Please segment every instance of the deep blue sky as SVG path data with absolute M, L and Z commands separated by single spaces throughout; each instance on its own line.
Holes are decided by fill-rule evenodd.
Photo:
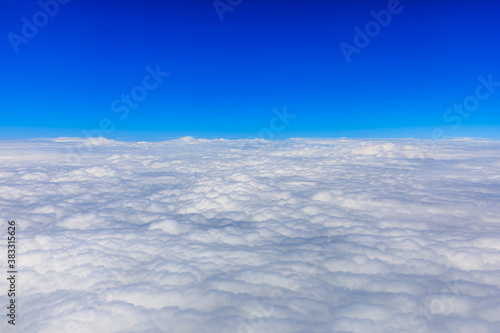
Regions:
M 176 0 L 138 0 L 94 1 L 72 0 L 60 7 L 56 15 L 41 23 L 36 35 L 17 45 L 17 54 L 10 40 L 14 34 L 23 38 L 23 16 L 33 23 L 33 16 L 43 21 L 37 1 L 1 1 L 0 25 L 3 34 L 0 44 L 1 65 L 0 138 L 84 136 L 82 130 L 98 129 L 101 119 L 108 118 L 115 130 L 103 134 L 110 139 L 152 140 L 189 135 L 200 137 L 257 137 L 263 128 L 270 128 L 275 108 L 297 116 L 284 126 L 277 120 L 273 137 L 282 138 L 294 136 L 333 137 L 414 137 L 429 138 L 433 129 L 441 128 L 447 136 L 467 136 L 500 138 L 500 86 L 491 92 L 481 87 L 481 96 L 488 95 L 467 118 L 456 112 L 445 111 L 475 94 L 479 75 L 500 83 L 500 3 L 496 1 L 450 1 L 400 0 L 399 13 L 391 14 L 391 22 L 372 37 L 368 45 L 352 55 L 348 64 L 339 44 L 344 42 L 354 46 L 355 27 L 365 30 L 366 24 L 374 20 L 369 11 L 387 10 L 389 1 L 294 1 L 220 0 L 220 2 L 237 4 L 220 19 L 212 1 Z M 157 64 L 168 76 L 123 118 L 112 110 L 113 101 L 142 83 L 148 66 L 155 68 Z

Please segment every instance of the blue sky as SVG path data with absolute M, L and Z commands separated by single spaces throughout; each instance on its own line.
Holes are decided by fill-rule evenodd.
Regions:
M 188 135 L 211 138 L 292 137 L 408 137 L 431 138 L 432 130 L 441 129 L 445 136 L 466 136 L 500 138 L 500 24 L 498 20 L 500 5 L 494 1 L 298 1 L 221 0 L 215 3 L 211 1 L 173 0 L 119 1 L 43 0 L 37 1 L 2 1 L 1 26 L 3 38 L 0 47 L 2 84 L 0 138 L 21 138 L 94 135 L 101 134 L 111 139 L 130 140 L 157 140 Z M 276 118 L 286 108 L 288 114 L 295 115 L 284 122 Z M 340 45 L 348 45 L 352 52 L 346 57 Z

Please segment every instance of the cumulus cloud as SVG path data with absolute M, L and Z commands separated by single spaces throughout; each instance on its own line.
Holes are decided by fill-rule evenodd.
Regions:
M 282 141 L 246 140 L 199 140 L 192 137 L 169 141 L 128 143 L 113 140 L 65 139 L 0 142 L 0 209 L 3 219 L 15 220 L 18 225 L 18 320 L 15 330 L 23 332 L 298 332 L 500 332 L 500 165 L 498 141 L 472 140 L 421 141 L 413 140 L 351 140 L 293 139 Z M 11 329 L 5 319 L 0 324 L 2 332 Z M 0 304 L 8 304 L 6 293 L 0 293 Z M 1 260 L 2 270 L 7 270 L 5 260 Z M 7 291 L 6 279 L 0 285 Z

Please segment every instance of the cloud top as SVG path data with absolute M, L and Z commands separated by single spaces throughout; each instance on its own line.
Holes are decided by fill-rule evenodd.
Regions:
M 63 138 L 52 140 L 0 142 L 0 206 L 3 218 L 19 222 L 19 321 L 16 329 L 25 332 L 454 332 L 497 332 L 500 328 L 500 205 L 500 142 L 480 140 L 448 140 L 439 142 L 408 140 L 291 139 L 284 141 L 246 140 L 207 140 L 188 137 L 177 140 L 133 143 Z M 0 302 L 6 305 L 7 297 L 2 293 Z M 9 330 L 4 319 L 2 331 Z

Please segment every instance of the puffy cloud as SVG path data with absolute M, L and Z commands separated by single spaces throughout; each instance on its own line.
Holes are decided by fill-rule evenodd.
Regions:
M 261 140 L 199 140 L 190 137 L 172 141 L 127 143 L 103 139 L 61 139 L 1 142 L 0 147 L 0 206 L 3 219 L 16 220 L 18 227 L 19 298 L 17 330 L 28 332 L 409 332 L 498 332 L 500 328 L 500 205 L 500 141 L 472 140 L 423 141 L 411 140 L 354 140 L 294 139 L 272 142 Z M 10 330 L 5 319 L 0 324 L 2 331 Z M 7 305 L 7 295 L 1 293 L 0 302 Z

